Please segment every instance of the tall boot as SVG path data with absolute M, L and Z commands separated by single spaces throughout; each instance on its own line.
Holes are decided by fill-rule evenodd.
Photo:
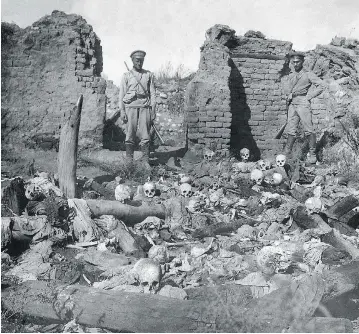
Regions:
M 287 142 L 284 151 L 284 153 L 288 159 L 289 157 L 290 159 L 292 151 L 296 138 L 294 135 L 288 135 Z
M 317 162 L 316 153 L 316 135 L 315 133 L 311 133 L 308 137 L 309 137 L 309 151 L 307 157 L 307 162 L 311 164 L 315 164 Z
M 142 160 L 149 165 L 150 148 L 150 144 L 149 142 L 141 145 L 141 150 L 143 155 L 142 156 Z
M 133 162 L 134 152 L 134 144 L 130 143 L 126 143 L 125 145 L 126 149 L 126 158 L 129 162 Z

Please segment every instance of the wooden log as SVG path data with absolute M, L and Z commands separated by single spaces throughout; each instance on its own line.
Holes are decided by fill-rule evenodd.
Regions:
M 74 319 L 81 325 L 92 327 L 102 327 L 117 332 L 215 332 L 281 332 L 295 322 L 299 323 L 301 319 L 311 317 L 323 295 L 323 291 L 329 288 L 318 275 L 308 275 L 306 279 L 275 291 L 261 298 L 249 301 L 244 288 L 242 295 L 239 301 L 234 295 L 229 297 L 226 291 L 226 285 L 218 289 L 219 295 L 217 299 L 213 292 L 209 301 L 204 299 L 205 295 L 200 293 L 195 300 L 186 301 L 155 295 L 103 290 L 82 286 L 62 286 L 42 281 L 29 281 L 15 287 L 2 292 L 3 309 L 53 321 L 64 323 Z M 355 277 L 351 271 L 351 276 L 340 273 L 341 277 Z
M 67 198 L 76 198 L 76 175 L 77 161 L 78 139 L 83 99 L 83 95 L 81 94 L 74 109 L 67 120 L 61 131 L 59 144 L 58 161 L 58 168 L 59 186 Z
M 192 301 L 184 301 L 157 295 L 104 290 L 81 286 L 59 286 L 41 281 L 26 281 L 16 289 L 2 292 L 2 301 L 5 308 L 17 312 L 35 317 L 64 323 L 74 319 L 81 325 L 92 327 L 102 327 L 115 332 L 201 332 L 214 331 L 216 319 L 216 310 L 209 309 L 204 302 Z
M 333 219 L 338 219 L 356 207 L 359 206 L 359 200 L 352 195 L 351 195 L 342 199 L 337 202 L 326 211 L 327 216 Z
M 288 332 L 295 333 L 349 333 L 353 332 L 353 327 L 351 322 L 349 319 L 341 318 L 319 317 L 312 318 L 306 319 L 301 319 L 293 323 L 288 330 Z
M 161 219 L 165 219 L 165 207 L 159 204 L 148 206 L 150 205 L 143 205 L 139 207 L 134 207 L 129 205 L 123 204 L 117 201 L 99 200 L 86 200 L 87 204 L 91 211 L 94 216 L 98 217 L 102 215 L 112 215 L 121 220 L 128 226 L 132 226 L 137 223 L 142 222 L 146 218 L 150 216 L 154 216 Z

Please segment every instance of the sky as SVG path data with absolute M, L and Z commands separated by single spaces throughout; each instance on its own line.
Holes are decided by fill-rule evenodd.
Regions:
M 118 85 L 122 75 L 126 70 L 124 61 L 131 65 L 130 54 L 133 50 L 140 49 L 147 51 L 144 68 L 155 72 L 170 61 L 175 69 L 181 64 L 189 71 L 197 71 L 200 54 L 200 47 L 205 39 L 205 31 L 215 24 L 225 24 L 235 30 L 237 35 L 242 35 L 249 30 L 259 30 L 269 38 L 291 41 L 295 50 L 304 51 L 314 49 L 317 44 L 328 44 L 335 35 L 359 39 L 359 0 L 1 0 L 1 21 L 12 22 L 24 28 L 56 9 L 69 13 L 77 13 L 87 20 L 101 40 L 104 64 L 104 74 Z

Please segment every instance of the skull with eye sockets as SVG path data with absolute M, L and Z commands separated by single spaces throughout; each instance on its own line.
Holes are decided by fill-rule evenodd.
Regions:
M 258 166 L 260 170 L 264 171 L 269 170 L 272 166 L 271 162 L 268 160 L 259 160 L 257 163 Z
M 264 179 L 264 175 L 262 171 L 257 169 L 254 169 L 251 173 L 251 179 L 255 184 L 259 186 L 262 185 Z
M 250 153 L 249 149 L 247 148 L 242 148 L 240 151 L 240 155 L 242 163 L 243 162 L 247 162 L 249 161 Z
M 277 154 L 276 161 L 276 165 L 279 167 L 284 167 L 286 164 L 286 156 L 282 154 L 278 155 Z
M 187 183 L 183 183 L 182 185 L 181 183 L 179 190 L 180 190 L 180 194 L 185 197 L 188 198 L 186 197 L 191 197 L 193 195 L 193 191 L 191 185 Z
M 146 197 L 151 198 L 153 198 L 155 195 L 156 191 L 156 187 L 154 183 L 152 182 L 146 182 L 143 186 L 143 190 Z
M 207 161 L 212 161 L 213 157 L 214 159 L 215 152 L 211 150 L 207 149 L 205 149 L 204 152 L 204 159 Z

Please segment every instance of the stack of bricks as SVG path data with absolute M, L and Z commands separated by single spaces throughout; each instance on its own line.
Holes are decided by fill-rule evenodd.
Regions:
M 231 93 L 229 87 L 229 81 L 231 70 L 228 49 L 217 43 L 213 42 L 206 45 L 202 50 L 199 70 L 194 78 L 187 87 L 185 99 L 185 121 L 188 128 L 188 138 L 191 143 L 196 143 L 215 148 L 228 150 L 230 145 L 232 116 L 231 111 Z
M 21 29 L 15 25 L 3 24 L 6 29 L 6 36 L 2 39 L 2 139 L 5 144 L 19 143 L 31 144 L 34 137 L 38 138 L 46 134 L 46 137 L 52 136 L 54 140 L 58 140 L 61 128 L 76 104 L 80 94 L 84 94 L 84 100 L 80 126 L 79 147 L 98 147 L 102 146 L 103 127 L 106 108 L 106 99 L 105 95 L 106 81 L 101 78 L 102 66 L 102 49 L 98 38 L 91 27 L 81 16 L 54 11 L 51 15 L 47 15 L 25 29 Z

